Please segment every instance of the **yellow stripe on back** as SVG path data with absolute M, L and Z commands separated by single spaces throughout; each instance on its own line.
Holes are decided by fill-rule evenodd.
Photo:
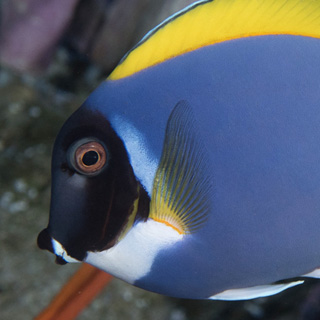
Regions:
M 215 0 L 211 1 L 201 1 L 163 22 L 148 35 L 132 50 L 126 56 L 108 78 L 112 80 L 124 78 L 151 66 L 158 64 L 173 57 L 192 51 L 205 46 L 229 40 L 252 36 L 282 34 L 299 35 L 320 38 L 320 0 Z

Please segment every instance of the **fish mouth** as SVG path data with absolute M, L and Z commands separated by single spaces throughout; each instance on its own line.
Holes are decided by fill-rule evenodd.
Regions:
M 55 254 L 56 258 L 55 262 L 60 265 L 64 265 L 70 262 L 75 263 L 80 262 L 82 262 L 69 256 L 65 248 L 56 240 L 52 237 L 50 235 L 48 231 L 48 229 L 43 229 L 38 236 L 37 241 L 38 247 L 43 250 L 47 250 L 52 253 Z
M 55 263 L 60 265 L 64 265 L 68 263 L 66 260 L 65 260 L 60 256 L 56 255 Z
M 52 244 L 51 237 L 48 231 L 48 229 L 43 229 L 39 234 L 37 240 L 37 244 L 39 248 L 43 250 L 47 250 L 52 253 L 54 253 L 54 250 Z
M 67 251 L 66 250 L 58 241 L 53 238 L 51 238 L 53 249 L 56 256 L 56 262 L 59 264 L 74 263 L 78 263 L 82 261 L 80 261 L 68 255 Z M 60 262 L 65 261 L 62 263 Z

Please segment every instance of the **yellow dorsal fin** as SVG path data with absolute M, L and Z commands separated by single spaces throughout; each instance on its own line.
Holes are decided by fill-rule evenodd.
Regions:
M 209 1 L 199 1 L 189 7 L 166 20 L 143 38 L 138 45 L 129 52 L 108 78 L 114 80 L 124 78 L 151 66 L 158 64 L 166 60 L 201 47 L 229 40 L 245 37 L 261 35 L 283 34 L 298 35 L 320 38 L 320 0 L 213 0 Z

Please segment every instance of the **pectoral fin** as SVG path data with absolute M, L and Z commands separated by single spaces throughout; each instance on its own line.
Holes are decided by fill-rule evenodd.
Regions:
M 167 224 L 176 229 L 179 233 L 184 234 L 193 233 L 204 224 L 210 211 L 210 198 L 211 180 L 209 175 L 207 154 L 203 139 L 201 138 L 195 122 L 195 118 L 191 106 L 185 101 L 180 101 L 173 110 L 168 120 L 161 160 L 154 180 L 150 211 L 150 218 Z

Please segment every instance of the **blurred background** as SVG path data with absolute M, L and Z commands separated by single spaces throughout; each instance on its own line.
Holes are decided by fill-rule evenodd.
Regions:
M 55 265 L 53 255 L 39 250 L 36 245 L 37 234 L 47 225 L 50 199 L 50 161 L 52 146 L 57 132 L 66 119 L 84 100 L 97 85 L 106 78 L 122 57 L 144 34 L 168 16 L 193 2 L 188 0 L 0 0 L 0 193 L 0 316 L 1 320 L 22 319 L 33 319 L 52 299 L 67 279 L 76 271 L 79 266 L 70 264 L 63 266 Z M 170 298 L 140 290 L 115 279 L 77 319 L 106 319 L 201 320 L 298 319 L 307 320 L 320 319 L 320 284 L 315 280 L 307 279 L 305 285 L 296 287 L 276 296 L 241 302 L 195 301 Z

